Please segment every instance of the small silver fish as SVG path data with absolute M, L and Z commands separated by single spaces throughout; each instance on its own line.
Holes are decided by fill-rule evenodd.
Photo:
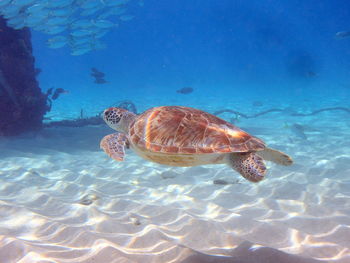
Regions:
M 104 7 L 103 3 L 100 1 L 91 0 L 87 0 L 79 4 L 80 8 L 85 9 L 98 9 Z
M 109 29 L 110 28 L 115 27 L 116 24 L 110 21 L 106 20 L 96 20 L 92 22 L 94 23 L 93 24 L 99 28 L 105 29 Z
M 74 56 L 78 56 L 83 55 L 91 51 L 93 49 L 89 48 L 83 48 L 85 49 L 81 48 L 83 49 L 73 49 L 71 53 L 70 54 Z
M 70 28 L 74 30 L 75 29 L 85 29 L 91 26 L 92 24 L 91 20 L 87 19 L 81 19 L 77 20 L 73 22 L 69 25 Z
M 0 3 L 0 8 L 2 8 L 6 6 L 11 3 L 12 0 L 1 0 Z M 1 14 L 1 9 L 0 12 Z
M 94 37 L 97 38 L 97 39 L 102 37 L 109 32 L 109 30 L 103 29 L 99 31 L 94 34 Z
M 124 5 L 128 3 L 130 1 L 128 0 L 103 0 L 104 4 L 107 6 L 111 7 Z
M 53 35 L 61 33 L 65 31 L 66 29 L 67 31 L 67 27 L 64 25 L 60 26 L 55 26 L 47 28 L 44 32 L 50 35 Z
M 337 32 L 335 36 L 336 36 L 337 39 L 342 39 L 350 37 L 350 31 L 339 31 L 341 32 Z
M 91 16 L 100 11 L 100 8 L 92 8 L 90 9 L 84 9 L 80 14 L 80 16 Z
M 46 4 L 48 8 L 61 8 L 70 6 L 74 6 L 72 5 L 75 0 L 54 0 L 56 1 L 50 0 L 52 1 L 47 1 L 47 4 Z
M 32 29 L 37 30 L 35 31 L 46 32 L 44 31 L 48 28 L 47 27 L 45 23 L 41 23 L 39 24 L 38 24 L 32 27 Z
M 14 0 L 10 3 L 13 5 L 16 5 L 21 7 L 25 6 L 29 6 L 30 5 L 35 4 L 36 0 Z
M 54 49 L 63 47 L 64 46 L 68 43 L 68 39 L 66 37 L 62 36 L 58 36 L 48 39 L 47 43 L 50 48 L 54 48 Z
M 125 21 L 129 21 L 135 17 L 131 15 L 123 15 L 126 11 L 126 5 L 130 0 L 28 0 L 0 0 L 0 15 L 6 19 L 9 26 L 13 28 L 18 29 L 25 27 L 29 27 L 34 30 L 42 32 L 49 35 L 61 35 L 48 39 L 47 44 L 50 48 L 59 48 L 68 45 L 71 49 L 73 55 L 79 55 L 84 54 L 91 50 L 105 48 L 105 45 L 98 40 L 118 24 L 106 18 L 115 16 L 115 20 L 119 16 L 120 20 Z
M 68 17 L 49 17 L 46 22 L 46 25 L 49 26 L 59 26 L 71 23 L 69 22 L 70 18 Z
M 39 25 L 43 25 L 47 18 L 48 18 L 47 15 L 44 15 L 40 14 L 39 16 L 31 15 L 27 16 L 26 21 L 26 26 L 31 27 L 35 27 Z
M 82 55 L 87 53 L 91 51 L 92 49 L 93 51 L 93 49 L 90 44 L 89 42 L 88 44 L 80 45 L 71 45 L 71 55 L 76 56 Z
M 87 30 L 78 30 L 70 32 L 70 35 L 74 37 L 78 37 L 87 36 L 91 35 L 91 31 Z
M 92 40 L 93 42 L 93 38 L 92 36 L 88 36 L 86 37 L 71 37 L 70 40 L 70 44 L 73 46 L 79 46 L 89 44 Z
M 9 19 L 19 15 L 21 10 L 21 7 L 14 5 L 11 4 L 6 6 L 2 8 L 1 7 L 1 12 L 4 18 Z
M 133 19 L 135 17 L 132 15 L 123 15 L 119 17 L 120 20 L 125 21 L 129 21 Z
M 124 14 L 126 11 L 126 9 L 124 8 L 116 7 L 112 8 L 114 7 L 111 8 L 106 11 L 102 13 L 98 16 L 98 19 L 106 19 L 112 16 L 116 16 Z
M 25 27 L 26 22 L 25 21 L 25 16 L 21 15 L 18 15 L 18 16 L 8 19 L 6 22 L 8 26 L 13 28 L 16 29 L 20 29 L 24 27 Z
M 295 123 L 294 123 L 290 128 L 293 134 L 300 138 L 300 139 L 307 140 L 307 137 L 305 133 L 304 132 L 304 127 L 302 125 Z
M 37 4 L 29 6 L 25 9 L 25 13 L 28 15 L 39 15 L 44 12 L 46 17 L 47 10 L 45 10 L 45 6 L 41 4 Z
M 74 8 L 60 8 L 58 9 L 54 9 L 50 10 L 50 13 L 49 11 L 50 16 L 57 17 L 55 16 L 62 17 L 68 17 L 72 15 L 76 9 Z

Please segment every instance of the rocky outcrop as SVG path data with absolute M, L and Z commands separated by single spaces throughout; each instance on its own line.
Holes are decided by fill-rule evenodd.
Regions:
M 36 76 L 38 72 L 34 64 L 35 59 L 32 54 L 31 35 L 29 29 L 15 30 L 6 26 L 5 19 L 0 17 L 0 136 L 6 136 L 15 135 L 27 131 L 38 129 L 42 127 L 43 116 L 48 109 L 47 104 L 47 96 L 41 92 Z

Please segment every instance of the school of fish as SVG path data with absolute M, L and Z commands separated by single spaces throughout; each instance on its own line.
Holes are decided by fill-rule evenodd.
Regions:
M 50 48 L 59 48 L 69 46 L 72 55 L 81 55 L 87 53 L 92 50 L 97 50 L 106 47 L 100 39 L 120 23 L 132 20 L 134 16 L 127 14 L 127 5 L 131 0 L 32 0 L 0 0 L 0 16 L 3 16 L 7 21 L 7 25 L 15 29 L 21 29 L 25 27 L 50 35 L 47 44 Z M 139 5 L 144 4 L 139 1 Z

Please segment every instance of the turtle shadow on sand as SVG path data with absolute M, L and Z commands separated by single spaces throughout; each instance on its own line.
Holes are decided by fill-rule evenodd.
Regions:
M 179 263 L 327 263 L 326 261 L 322 261 L 303 257 L 296 255 L 289 254 L 270 247 L 261 247 L 254 249 L 254 244 L 247 241 L 245 241 L 236 248 L 231 251 L 229 256 L 218 256 L 210 255 L 198 252 L 192 250 L 192 255 L 191 255 Z

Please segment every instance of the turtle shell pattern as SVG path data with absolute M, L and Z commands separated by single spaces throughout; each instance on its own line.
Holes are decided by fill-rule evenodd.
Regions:
M 237 127 L 213 115 L 200 110 L 187 107 L 175 106 L 163 106 L 149 109 L 137 117 L 135 121 L 129 126 L 129 135 L 130 142 L 141 150 L 145 151 L 174 154 L 194 154 L 217 153 L 242 152 L 259 151 L 264 149 L 265 145 L 263 141 L 250 135 Z

